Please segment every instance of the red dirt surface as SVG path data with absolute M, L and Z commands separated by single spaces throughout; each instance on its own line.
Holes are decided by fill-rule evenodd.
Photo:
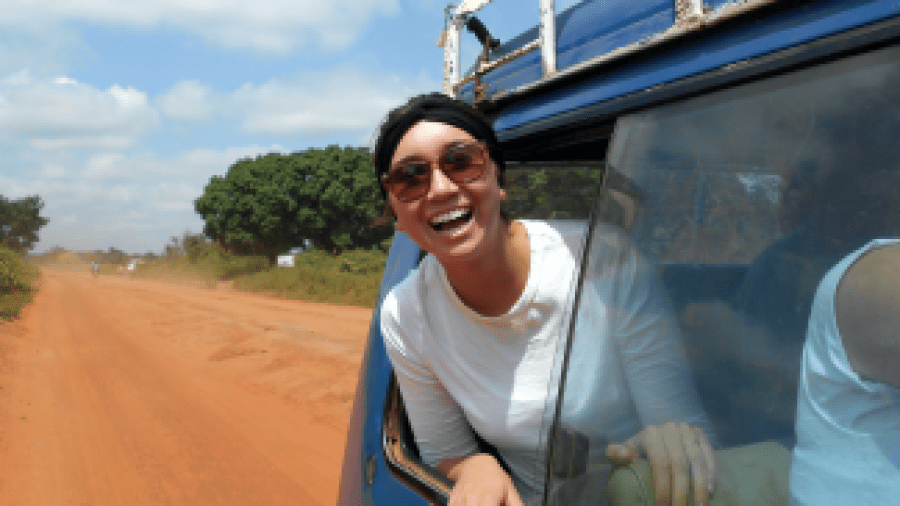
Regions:
M 333 505 L 336 501 L 342 454 L 357 376 L 372 309 L 281 300 L 226 290 L 215 290 L 113 276 L 44 271 L 42 289 L 19 321 L 0 325 L 0 504 L 7 505 Z

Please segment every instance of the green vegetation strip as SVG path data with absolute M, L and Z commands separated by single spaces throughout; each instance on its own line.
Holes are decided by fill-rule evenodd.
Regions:
M 23 308 L 31 302 L 37 290 L 37 285 L 41 275 L 37 268 L 27 263 L 22 255 L 8 248 L 0 247 L 0 320 L 12 320 L 19 317 Z
M 294 267 L 271 267 L 265 258 L 234 256 L 218 251 L 193 260 L 184 255 L 170 258 L 162 257 L 138 265 L 135 275 L 139 277 L 190 282 L 211 288 L 224 281 L 233 281 L 233 288 L 240 291 L 255 292 L 291 299 L 370 307 L 376 304 L 381 275 L 386 262 L 387 254 L 376 248 L 371 250 L 347 250 L 337 255 L 317 250 L 308 251 L 296 255 Z

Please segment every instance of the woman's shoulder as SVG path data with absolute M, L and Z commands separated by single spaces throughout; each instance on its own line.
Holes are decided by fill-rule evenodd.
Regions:
M 421 265 L 414 269 L 400 282 L 389 291 L 382 302 L 379 310 L 380 328 L 384 342 L 389 352 L 407 349 L 411 346 L 415 347 L 415 343 L 408 341 L 417 337 L 420 333 L 417 327 L 421 321 L 422 308 L 420 304 L 421 298 L 419 288 L 422 284 L 419 279 L 422 274 Z
M 409 312 L 421 312 L 421 304 L 426 298 L 426 287 L 434 285 L 439 279 L 440 275 L 439 271 L 440 265 L 432 255 L 426 255 L 416 268 L 412 269 L 407 276 L 390 290 L 382 304 L 381 315 L 392 315 L 399 317 Z
M 533 248 L 565 246 L 572 250 L 581 246 L 588 225 L 582 220 L 535 220 L 523 219 L 517 221 L 521 223 L 527 231 Z
M 852 258 L 843 272 L 835 294 L 835 309 L 837 326 L 848 360 L 856 372 L 861 376 L 900 388 L 900 375 L 897 371 L 896 362 L 900 355 L 900 346 L 896 337 L 896 330 L 900 325 L 900 240 L 871 242 L 857 258 Z

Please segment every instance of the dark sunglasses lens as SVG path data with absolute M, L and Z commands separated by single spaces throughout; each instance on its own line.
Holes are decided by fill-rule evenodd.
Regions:
M 427 162 L 421 161 L 413 161 L 393 170 L 389 174 L 387 180 L 388 189 L 398 197 L 401 201 L 408 201 L 416 199 L 427 193 L 430 177 L 430 166 Z
M 452 180 L 458 183 L 462 183 L 472 181 L 483 176 L 486 163 L 486 155 L 484 150 L 479 144 L 460 144 L 444 151 L 440 157 L 442 171 Z M 431 181 L 431 165 L 425 161 L 412 161 L 390 171 L 384 181 L 386 188 L 400 200 L 404 202 L 409 202 L 419 199 L 428 192 Z
M 485 158 L 483 150 L 479 145 L 460 145 L 451 148 L 445 151 L 442 156 L 442 167 L 444 172 L 452 179 L 457 182 L 465 182 L 480 178 L 483 174 L 485 163 Z

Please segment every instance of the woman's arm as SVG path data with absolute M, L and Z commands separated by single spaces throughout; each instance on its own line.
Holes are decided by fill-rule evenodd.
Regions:
M 448 504 L 452 506 L 522 506 L 522 502 L 510 478 L 492 455 L 477 453 L 478 448 L 468 423 L 459 406 L 431 371 L 425 358 L 420 355 L 413 337 L 421 334 L 422 330 L 404 328 L 398 316 L 397 298 L 392 293 L 386 299 L 381 312 L 382 332 L 388 354 L 393 366 L 419 450 L 426 464 L 433 465 L 455 483 Z M 403 321 L 421 322 L 421 319 L 404 317 Z
M 839 285 L 836 298 L 836 312 L 838 328 L 849 362 L 861 377 L 900 388 L 900 339 L 897 334 L 900 327 L 900 244 L 876 249 L 864 255 L 847 270 Z
M 392 364 L 420 454 L 427 465 L 435 466 L 446 458 L 477 453 L 478 447 L 469 425 L 461 408 L 435 375 L 429 365 L 428 358 L 422 354 L 420 343 L 424 330 L 421 316 L 415 304 L 402 304 L 398 301 L 416 300 L 416 291 L 404 292 L 411 286 L 404 283 L 400 285 L 386 297 L 381 310 L 381 330 L 387 353 Z M 404 313 L 400 318 L 401 308 Z
M 478 454 L 467 457 L 460 457 L 445 459 L 436 468 L 455 483 L 447 506 L 524 506 L 514 486 L 512 481 L 494 457 L 488 454 Z

